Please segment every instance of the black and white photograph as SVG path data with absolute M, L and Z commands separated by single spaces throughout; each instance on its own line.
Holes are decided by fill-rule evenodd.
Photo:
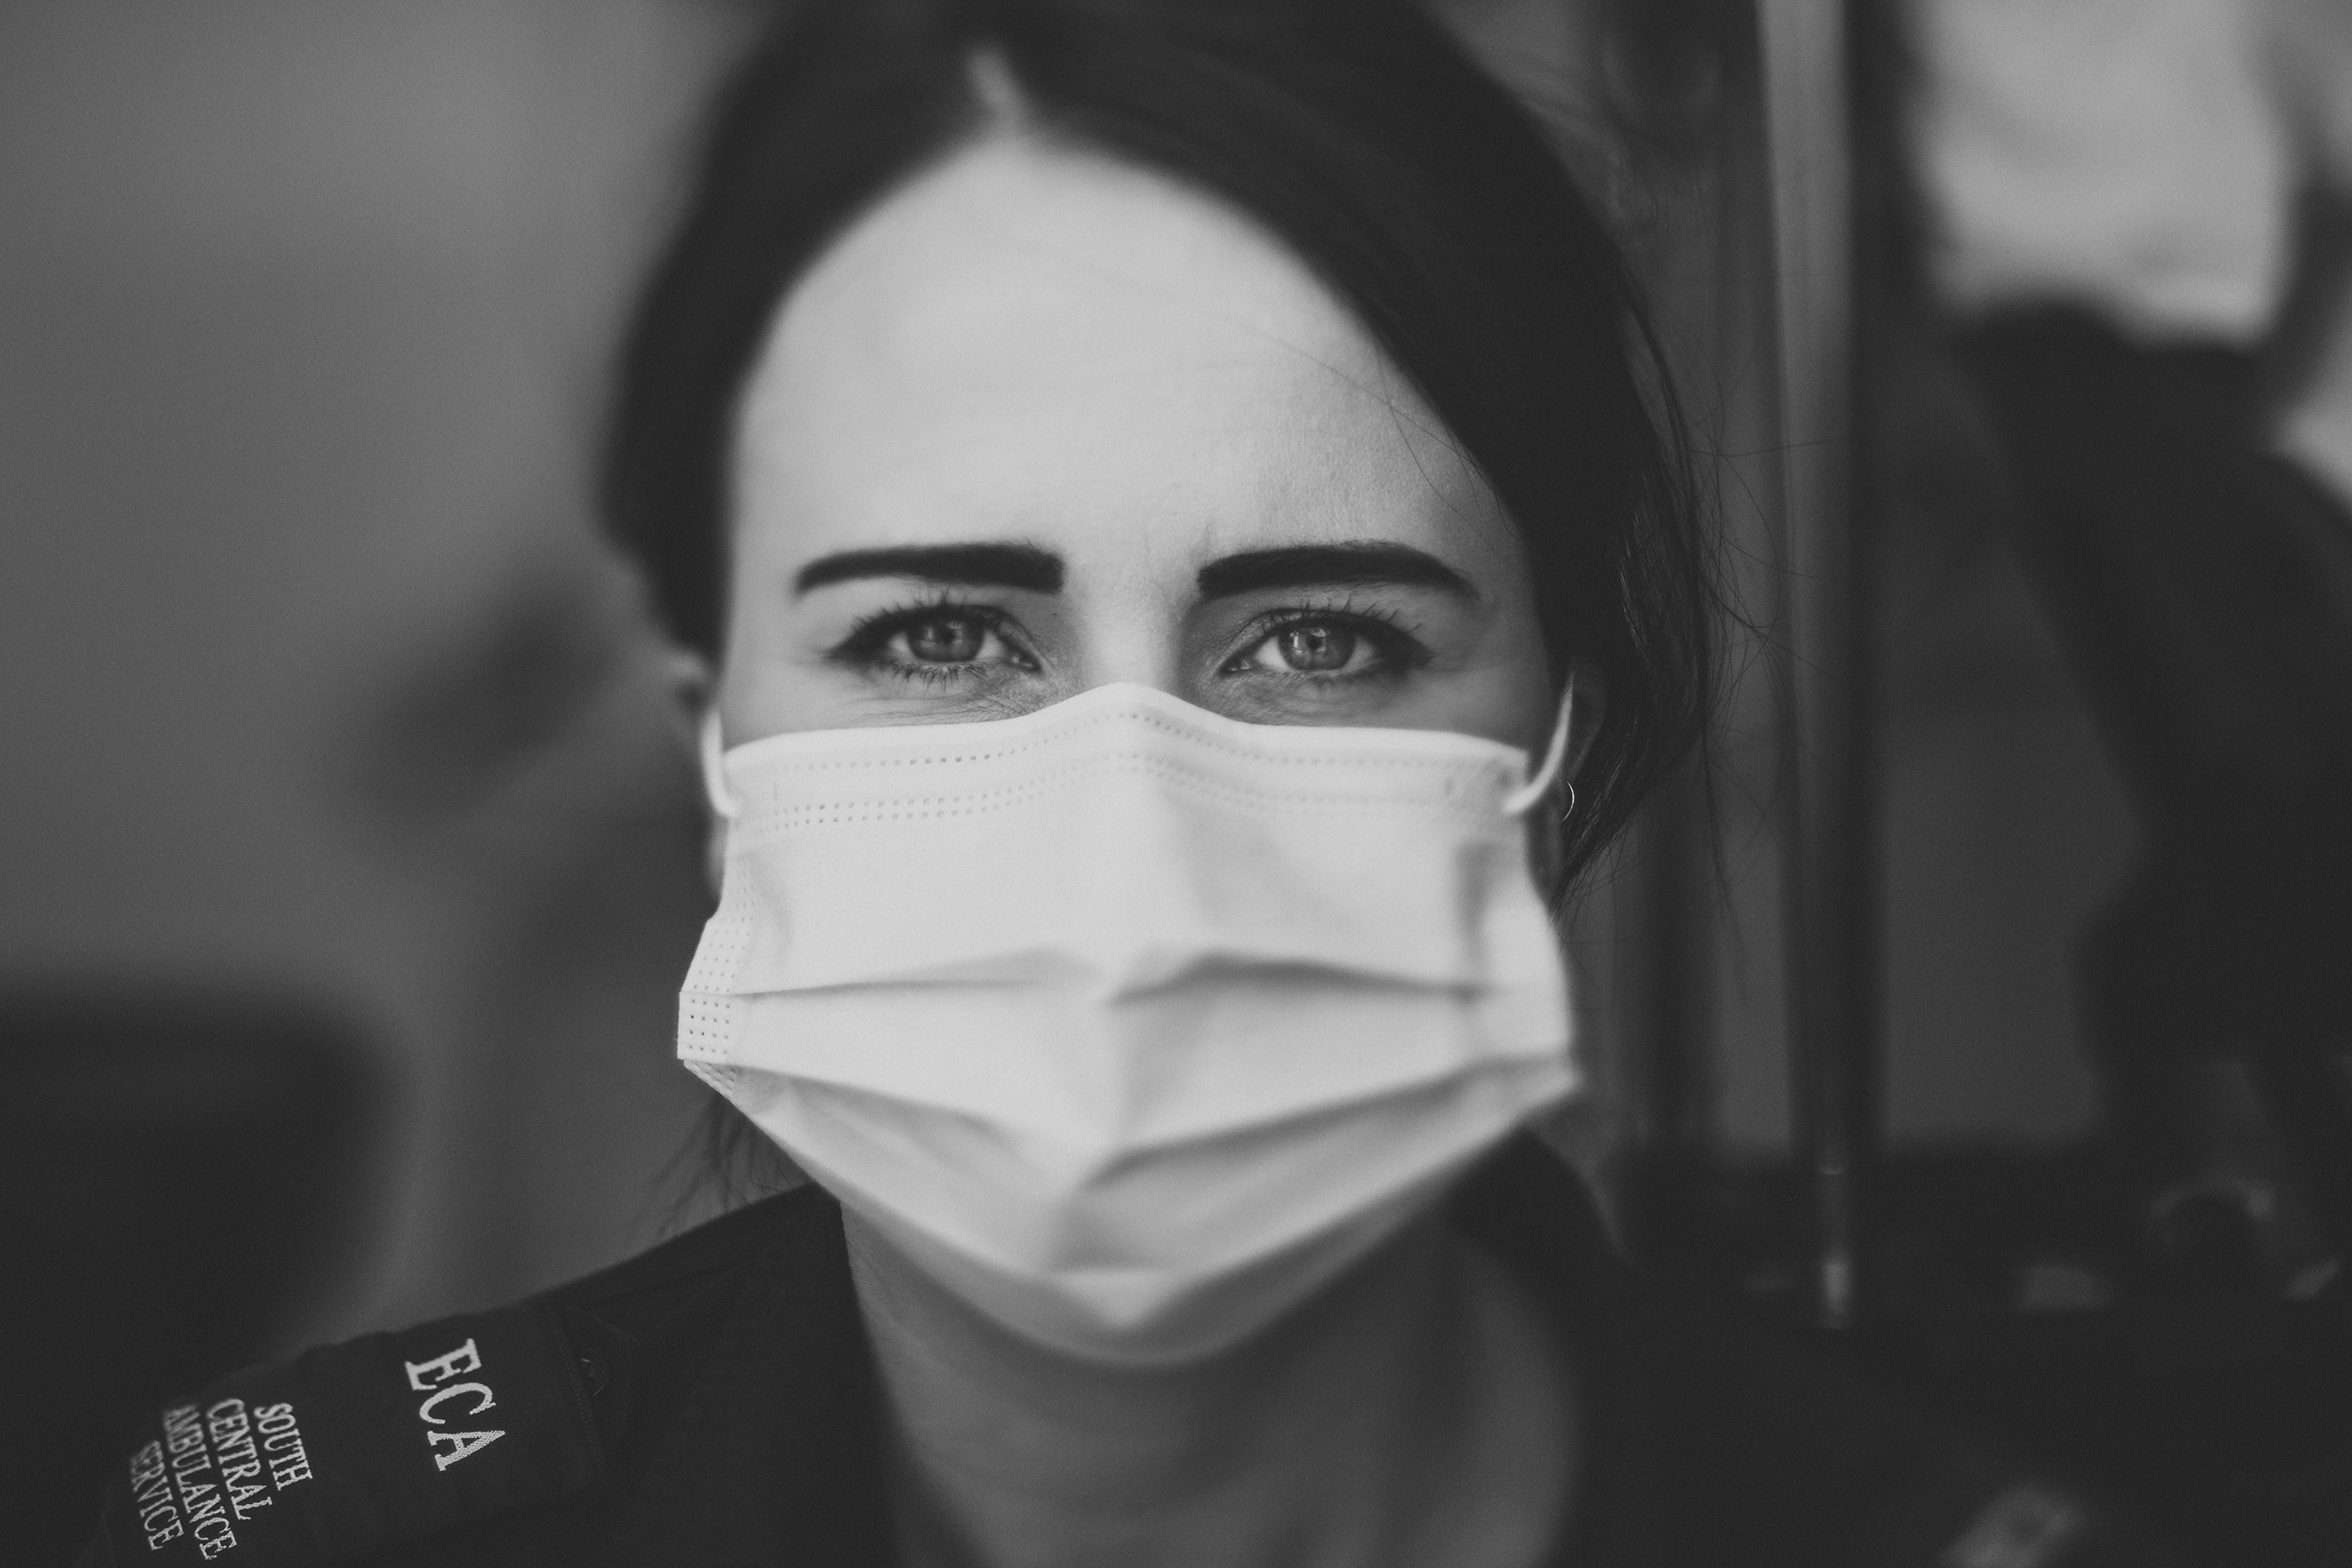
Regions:
M 2344 1568 L 2352 1522 L 2352 0 L 0 0 L 0 1565 L 132 1568 Z

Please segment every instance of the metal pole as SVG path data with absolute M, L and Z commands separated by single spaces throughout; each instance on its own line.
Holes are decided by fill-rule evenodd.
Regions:
M 1788 665 L 1784 741 L 1790 1069 L 1799 1149 L 1817 1225 L 1812 1281 L 1821 1326 L 1851 1328 L 1862 1305 L 1863 1218 L 1860 1185 L 1875 1126 L 1874 796 L 1867 742 L 1865 610 L 1852 495 L 1853 287 L 1848 0 L 1758 0 L 1766 122 L 1772 180 L 1779 342 L 1786 591 L 1783 640 Z

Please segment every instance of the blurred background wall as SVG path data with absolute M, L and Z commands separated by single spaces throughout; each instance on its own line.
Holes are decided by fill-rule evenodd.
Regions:
M 28 0 L 0 9 L 0 983 L 222 990 L 310 998 L 363 1031 L 384 1113 L 368 1124 L 366 1242 L 281 1335 L 302 1338 L 479 1305 L 607 1261 L 653 1236 L 674 1194 L 661 1178 L 700 1097 L 667 1061 L 668 1003 L 701 914 L 692 787 L 632 589 L 594 546 L 584 483 L 612 320 L 666 197 L 668 162 L 733 22 L 721 8 L 638 0 L 419 0 L 342 7 L 260 0 Z

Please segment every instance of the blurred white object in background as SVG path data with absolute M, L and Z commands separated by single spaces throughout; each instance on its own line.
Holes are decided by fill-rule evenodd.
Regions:
M 2276 425 L 2277 445 L 2330 482 L 2339 495 L 2352 499 L 2352 6 L 2344 0 L 2265 0 L 2271 25 L 2268 49 L 2283 107 L 2306 164 L 2307 188 L 2313 209 L 2329 211 L 2335 242 L 2330 275 L 2313 284 L 2325 327 L 2310 352 Z
M 1910 131 L 1927 210 L 1929 263 L 1937 291 L 1964 313 L 2052 300 L 2089 306 L 2149 346 L 2194 341 L 2253 349 L 2296 335 L 2275 417 L 2278 445 L 2352 496 L 2352 268 L 2309 243 L 2331 204 L 2339 221 L 2352 199 L 2352 7 L 2342 0 L 1908 0 L 1917 71 Z M 2312 308 L 2280 313 L 2303 294 Z
M 1914 0 L 1913 37 L 1921 72 L 1912 129 L 1930 213 L 1930 259 L 1939 291 L 1965 311 L 2053 296 L 2095 306 L 2131 334 L 2151 341 L 2194 338 L 2247 344 L 2264 336 L 2285 289 L 2292 258 L 2291 211 L 2297 160 L 2265 67 L 2263 12 L 2248 0 Z

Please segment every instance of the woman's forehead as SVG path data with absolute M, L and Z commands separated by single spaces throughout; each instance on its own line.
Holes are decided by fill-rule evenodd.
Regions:
M 979 536 L 1052 537 L 1082 560 L 1089 534 L 1175 561 L 1270 541 L 1390 536 L 1459 559 L 1516 548 L 1483 483 L 1369 334 L 1280 244 L 1226 207 L 1168 179 L 1096 155 L 1009 137 L 971 147 L 896 193 L 850 229 L 791 291 L 748 382 L 737 440 L 738 551 L 783 563 L 847 547 Z

